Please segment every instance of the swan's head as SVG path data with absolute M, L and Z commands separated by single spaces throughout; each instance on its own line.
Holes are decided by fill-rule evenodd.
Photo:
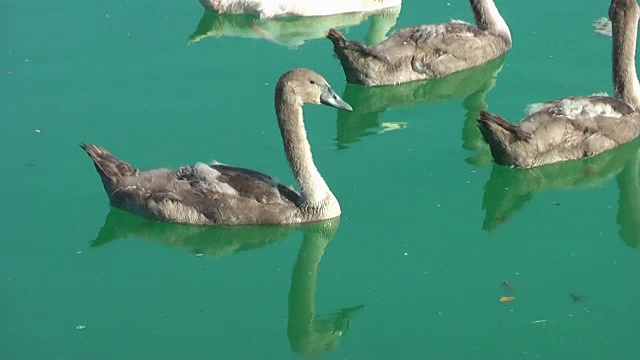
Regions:
M 278 101 L 278 97 L 283 97 L 285 101 L 291 101 L 300 105 L 305 104 L 322 104 L 349 111 L 353 110 L 351 106 L 338 96 L 331 88 L 326 79 L 311 69 L 297 68 L 284 73 L 280 78 L 276 86 L 276 101 Z
M 638 5 L 637 0 L 612 0 L 609 10 L 609 18 L 612 22 L 612 24 L 621 24 L 625 22 L 637 22 L 640 15 L 640 9 Z

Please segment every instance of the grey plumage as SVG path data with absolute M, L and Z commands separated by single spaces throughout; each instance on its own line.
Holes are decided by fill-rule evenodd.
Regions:
M 295 224 L 330 219 L 340 215 L 340 206 L 314 165 L 302 118 L 302 104 L 307 103 L 324 104 L 351 111 L 350 106 L 337 96 L 323 77 L 308 69 L 294 69 L 282 75 L 276 86 L 276 111 L 287 156 L 297 181 L 301 188 L 299 192 L 266 174 L 253 170 L 216 163 L 207 164 L 199 163 L 174 169 L 161 168 L 141 172 L 126 162 L 118 159 L 105 149 L 95 145 L 81 145 L 93 161 L 112 205 L 153 220 L 202 225 L 230 225 Z
M 511 35 L 509 29 L 491 0 L 470 0 L 476 20 L 476 26 L 456 20 L 447 23 L 417 26 L 399 29 L 386 40 L 374 46 L 368 46 L 356 41 L 348 40 L 336 29 L 331 29 L 326 37 L 333 42 L 335 53 L 342 65 L 347 81 L 368 86 L 388 85 L 443 77 L 447 75 L 481 65 L 498 57 L 510 49 L 512 44 Z
M 593 156 L 627 143 L 637 137 L 640 133 L 640 85 L 636 74 L 635 59 L 637 28 L 640 11 L 636 0 L 612 0 L 609 13 L 613 23 L 613 34 L 612 68 L 615 97 L 600 95 L 566 98 L 529 106 L 528 116 L 516 124 L 512 124 L 498 115 L 482 112 L 478 120 L 478 125 L 485 140 L 490 146 L 493 157 L 498 164 L 522 168 L 530 168 L 543 165 Z

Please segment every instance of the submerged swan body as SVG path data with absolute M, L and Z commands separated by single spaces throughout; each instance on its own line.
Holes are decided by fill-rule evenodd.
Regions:
M 501 165 L 523 168 L 530 168 L 543 165 L 593 156 L 626 143 L 636 138 L 640 133 L 640 86 L 637 77 L 635 63 L 636 40 L 640 8 L 635 0 L 612 0 L 609 11 L 613 26 L 612 72 L 615 96 L 597 95 L 566 98 L 530 106 L 528 116 L 517 124 L 512 124 L 497 115 L 486 112 L 481 113 L 478 124 L 484 138 L 489 143 L 494 160 Z
M 484 64 L 502 55 L 511 48 L 512 42 L 509 28 L 492 0 L 470 0 L 477 27 L 457 19 L 447 23 L 410 27 L 397 30 L 386 40 L 374 46 L 366 46 L 360 42 L 347 40 L 338 30 L 332 28 L 326 37 L 333 42 L 335 54 L 340 61 L 348 82 L 370 86 L 389 85 L 441 77 Z
M 267 18 L 283 16 L 323 16 L 356 12 L 370 12 L 401 5 L 402 0 L 318 0 L 314 1 L 304 0 L 200 0 L 201 4 L 207 9 L 220 14 L 236 14 L 253 15 L 263 18 Z
M 269 224 L 276 225 L 305 223 L 335 218 L 341 214 L 339 203 L 318 171 L 314 164 L 303 121 L 302 104 L 323 104 L 350 111 L 351 107 L 333 92 L 326 80 L 318 74 L 309 69 L 293 69 L 282 75 L 276 85 L 275 98 L 275 107 L 286 155 L 300 189 L 299 193 L 291 187 L 280 183 L 273 177 L 253 170 L 230 166 L 215 162 L 210 164 L 199 163 L 174 169 L 164 168 L 142 171 L 115 157 L 105 149 L 94 145 L 81 145 L 92 159 L 112 205 L 147 218 L 161 221 L 200 225 L 254 225 Z

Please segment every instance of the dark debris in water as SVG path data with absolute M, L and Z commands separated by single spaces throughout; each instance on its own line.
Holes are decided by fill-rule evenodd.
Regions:
M 501 285 L 506 292 L 512 292 L 514 290 L 512 286 L 505 280 L 506 281 L 502 281 Z
M 585 299 L 585 297 L 584 295 L 580 295 L 573 293 L 571 293 L 570 296 L 572 302 L 576 302 L 581 301 Z

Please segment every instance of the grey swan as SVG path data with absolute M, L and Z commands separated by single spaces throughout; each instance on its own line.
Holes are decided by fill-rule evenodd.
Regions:
M 257 171 L 214 162 L 210 164 L 199 163 L 174 169 L 163 168 L 141 171 L 122 160 L 118 159 L 101 146 L 80 144 L 92 160 L 113 206 L 154 220 L 199 225 L 288 225 L 320 221 L 339 217 L 341 213 L 340 205 L 314 164 L 303 121 L 303 104 L 322 104 L 350 111 L 352 107 L 337 95 L 323 77 L 312 70 L 299 68 L 288 71 L 281 76 L 275 87 L 275 108 L 286 155 L 296 180 L 300 187 L 299 192 L 289 186 L 282 184 L 275 178 Z
M 467 69 L 482 65 L 506 53 L 512 47 L 512 40 L 509 28 L 492 0 L 470 0 L 477 27 L 457 19 L 447 23 L 424 25 L 399 29 L 383 42 L 373 46 L 367 46 L 357 41 L 348 40 L 336 29 L 331 29 L 326 37 L 333 42 L 335 54 L 341 63 L 347 82 L 369 86 L 392 85 L 414 81 L 438 78 Z
M 498 115 L 484 111 L 479 116 L 478 125 L 485 140 L 489 145 L 495 162 L 501 165 L 520 168 L 531 168 L 544 165 L 594 156 L 626 143 L 636 138 L 640 133 L 640 86 L 636 73 L 635 58 L 637 31 L 640 11 L 636 0 L 612 0 L 608 12 L 613 24 L 612 72 L 615 97 L 600 94 L 578 97 L 569 97 L 539 104 L 529 105 L 528 116 L 517 124 L 512 124 Z

